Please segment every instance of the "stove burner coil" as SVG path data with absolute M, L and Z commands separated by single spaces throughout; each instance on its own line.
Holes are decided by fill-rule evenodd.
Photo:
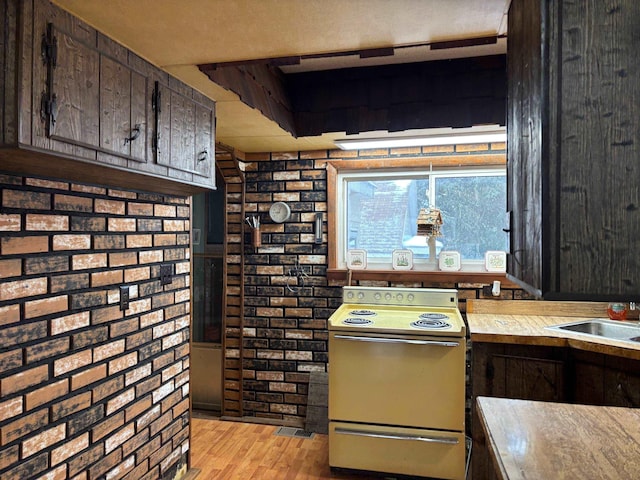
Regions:
M 354 317 L 350 317 L 345 319 L 342 323 L 348 325 L 364 326 L 373 324 L 373 321 L 369 319 L 365 318 Z
M 411 327 L 412 326 L 416 328 L 427 329 L 433 329 L 448 328 L 452 326 L 449 323 L 440 319 L 433 319 L 421 318 L 411 323 Z
M 377 313 L 371 310 L 353 310 L 349 312 L 351 315 L 360 316 L 375 316 L 378 314 Z
M 443 320 L 449 317 L 448 316 L 448 315 L 440 313 L 422 313 L 424 314 L 420 314 L 418 318 L 420 319 L 427 320 Z

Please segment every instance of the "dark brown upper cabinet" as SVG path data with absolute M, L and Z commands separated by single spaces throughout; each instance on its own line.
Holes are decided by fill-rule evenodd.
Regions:
M 42 39 L 42 64 L 34 64 L 34 72 L 43 67 L 46 71 L 46 83 L 41 95 L 40 116 L 45 128 L 37 131 L 52 140 L 85 147 L 123 158 L 143 162 L 147 161 L 146 130 L 148 123 L 146 105 L 149 97 L 146 77 L 118 60 L 55 27 L 52 23 L 48 23 Z M 115 54 L 119 54 L 117 45 L 103 45 Z M 41 141 L 47 147 L 47 140 L 36 137 L 34 143 Z M 53 143 L 48 146 L 54 150 L 60 143 Z M 101 160 L 108 162 L 107 157 L 101 156 Z M 124 61 L 128 56 L 123 51 Z
M 207 105 L 206 100 L 191 89 L 172 81 L 170 86 L 157 83 L 154 88 L 155 108 L 158 135 L 156 156 L 157 163 L 184 174 L 205 177 L 210 177 L 213 173 L 214 150 L 213 135 L 215 120 L 215 113 L 212 106 Z
M 585 300 L 640 300 L 640 192 L 639 188 L 640 168 L 640 66 L 638 26 L 640 19 L 640 1 L 620 0 L 612 4 L 598 0 L 572 1 L 512 0 L 508 20 L 508 107 L 507 111 L 508 149 L 508 209 L 511 215 L 508 276 L 532 293 L 547 299 Z
M 170 193 L 190 193 L 214 188 L 215 103 L 46 0 L 1 0 L 0 5 L 8 21 L 0 26 L 0 34 L 8 55 L 0 58 L 0 70 L 16 82 L 4 82 L 1 99 L 4 112 L 0 145 L 0 169 L 21 173 L 51 176 L 59 178 Z M 157 105 L 162 89 L 167 106 Z

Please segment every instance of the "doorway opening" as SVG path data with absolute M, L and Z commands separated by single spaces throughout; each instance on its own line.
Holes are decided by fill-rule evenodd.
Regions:
M 222 336 L 225 315 L 224 306 L 224 283 L 225 273 L 224 250 L 225 228 L 225 184 L 219 175 L 217 190 L 192 196 L 193 259 L 192 257 L 192 296 L 191 388 L 192 400 L 194 410 L 203 410 L 220 416 L 222 408 L 222 393 L 223 353 Z

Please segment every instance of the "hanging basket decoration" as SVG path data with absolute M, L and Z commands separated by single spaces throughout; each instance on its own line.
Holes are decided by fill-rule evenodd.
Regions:
M 440 230 L 443 223 L 442 218 L 441 211 L 434 207 L 429 208 L 422 208 L 420 209 L 417 221 L 417 236 L 436 237 L 442 236 Z

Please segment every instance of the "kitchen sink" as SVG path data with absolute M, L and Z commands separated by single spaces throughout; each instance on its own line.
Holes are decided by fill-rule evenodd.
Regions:
M 550 330 L 562 331 L 621 341 L 626 341 L 640 343 L 640 326 L 637 324 L 628 324 L 618 321 L 613 321 L 605 319 L 592 319 L 545 327 Z

